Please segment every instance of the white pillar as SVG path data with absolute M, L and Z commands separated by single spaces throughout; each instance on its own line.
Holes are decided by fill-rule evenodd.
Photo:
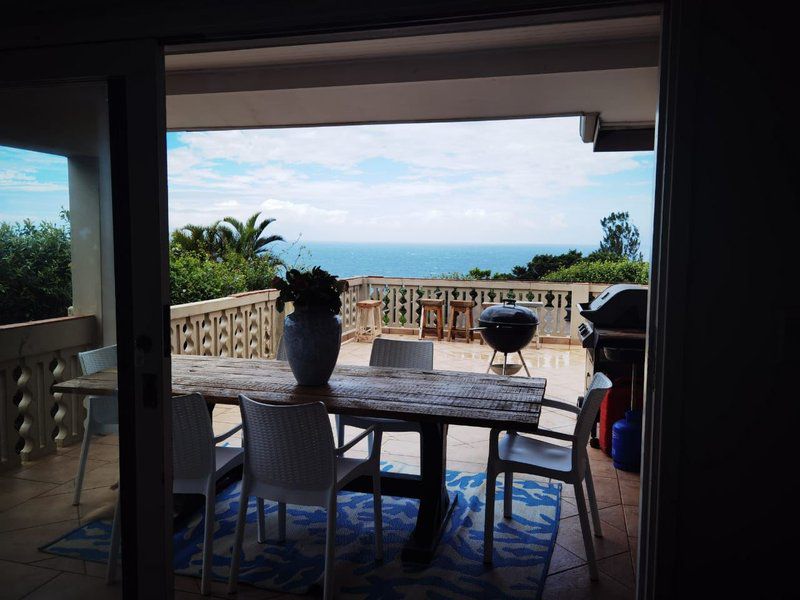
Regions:
M 72 243 L 72 312 L 76 315 L 96 315 L 98 327 L 98 342 L 104 345 L 113 344 L 116 340 L 113 253 L 113 235 L 108 166 L 95 157 L 74 157 L 68 157 L 68 165 L 71 237 Z

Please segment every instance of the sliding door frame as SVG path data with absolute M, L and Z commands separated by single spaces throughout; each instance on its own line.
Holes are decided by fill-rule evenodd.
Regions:
M 166 127 L 163 49 L 156 39 L 5 51 L 0 51 L 0 94 L 5 87 L 91 81 L 108 83 L 118 361 L 120 430 L 120 485 L 122 520 L 123 589 L 125 598 L 171 598 L 173 594 L 172 551 L 172 492 L 171 405 L 166 401 L 171 395 L 167 242 Z

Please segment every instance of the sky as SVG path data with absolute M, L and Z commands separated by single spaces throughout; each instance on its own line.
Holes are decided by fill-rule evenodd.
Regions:
M 207 224 L 228 215 L 242 219 L 257 211 L 276 220 L 268 229 L 289 240 L 358 242 L 596 244 L 602 236 L 599 220 L 612 211 L 629 211 L 647 247 L 652 234 L 653 153 L 596 153 L 580 140 L 577 117 L 473 122 L 376 125 L 202 132 L 168 133 L 169 219 L 170 230 L 188 223 Z M 68 206 L 66 162 L 63 158 L 0 148 L 0 220 L 57 219 L 59 208 Z

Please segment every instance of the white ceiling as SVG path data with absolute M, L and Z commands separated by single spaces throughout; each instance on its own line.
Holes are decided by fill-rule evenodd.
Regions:
M 166 57 L 168 127 L 173 130 L 300 126 L 309 125 L 547 116 L 598 112 L 603 123 L 640 125 L 654 123 L 658 86 L 658 48 L 659 16 L 551 24 L 480 31 L 336 42 L 281 45 L 243 49 L 171 54 Z

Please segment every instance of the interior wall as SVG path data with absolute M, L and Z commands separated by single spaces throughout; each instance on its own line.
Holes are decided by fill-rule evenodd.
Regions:
M 800 352 L 792 334 L 800 318 L 800 297 L 791 291 L 796 273 L 799 156 L 796 135 L 796 95 L 789 91 L 796 53 L 787 22 L 778 15 L 730 3 L 677 0 L 670 3 L 667 18 L 669 43 L 665 55 L 665 91 L 660 109 L 659 169 L 663 168 L 655 230 L 648 386 L 648 459 L 643 477 L 644 508 L 640 556 L 640 598 L 777 598 L 792 595 L 785 586 L 793 570 L 795 501 L 784 485 L 794 472 L 798 416 L 796 371 Z

